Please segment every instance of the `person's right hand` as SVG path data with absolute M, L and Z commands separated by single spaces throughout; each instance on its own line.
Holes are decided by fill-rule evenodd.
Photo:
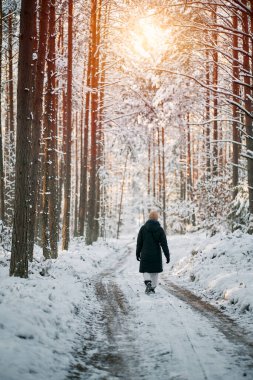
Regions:
M 137 258 L 137 261 L 140 261 L 140 256 L 135 257 Z
M 166 264 L 168 264 L 170 262 L 170 258 L 167 258 Z

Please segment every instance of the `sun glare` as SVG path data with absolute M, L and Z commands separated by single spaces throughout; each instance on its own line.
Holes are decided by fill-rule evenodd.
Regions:
M 133 46 L 134 53 L 144 58 L 157 59 L 163 52 L 166 49 L 169 32 L 169 29 L 163 30 L 153 17 L 141 17 L 134 25 L 131 35 Z

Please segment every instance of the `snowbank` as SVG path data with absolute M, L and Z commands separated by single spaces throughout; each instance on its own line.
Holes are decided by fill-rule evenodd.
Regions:
M 80 325 L 79 310 L 87 305 L 87 313 L 91 307 L 89 299 L 92 288 L 90 279 L 110 263 L 110 254 L 113 249 L 101 242 L 90 247 L 85 246 L 81 240 L 74 240 L 71 244 L 69 251 L 60 252 L 58 260 L 50 260 L 45 262 L 39 253 L 36 254 L 36 261 L 30 267 L 29 279 L 21 279 L 8 276 L 9 266 L 9 255 L 0 254 L 0 356 L 1 380 L 10 380 L 49 379 L 63 379 L 69 366 L 77 331 L 86 327 Z
M 188 234 L 184 236 L 169 238 L 172 254 L 172 266 L 170 274 L 174 275 L 174 280 L 178 280 L 186 286 L 208 298 L 209 302 L 213 300 L 220 308 L 241 318 L 247 322 L 252 324 L 253 306 L 253 237 L 236 230 L 234 233 L 222 234 L 218 234 L 212 237 L 208 237 L 203 233 Z

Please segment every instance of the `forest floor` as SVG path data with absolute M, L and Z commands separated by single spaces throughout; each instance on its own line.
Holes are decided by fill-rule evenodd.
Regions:
M 62 252 L 56 261 L 43 262 L 38 252 L 35 263 L 30 267 L 30 276 L 28 280 L 8 278 L 8 255 L 1 255 L 0 324 L 0 367 L 2 380 L 53 379 L 100 379 L 195 380 L 238 380 L 253 377 L 252 282 L 253 269 L 252 237 L 238 233 L 207 238 L 204 233 L 168 237 L 172 260 L 169 266 L 165 265 L 156 294 L 145 295 L 142 277 L 138 272 L 138 264 L 135 257 L 135 238 L 126 236 L 117 241 L 100 242 L 86 248 L 81 240 L 73 241 L 68 252 Z

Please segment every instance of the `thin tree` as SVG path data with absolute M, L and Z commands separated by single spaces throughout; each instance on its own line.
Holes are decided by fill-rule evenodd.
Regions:
M 48 78 L 47 82 L 46 109 L 44 145 L 44 166 L 43 189 L 43 254 L 46 259 L 51 258 L 56 258 L 58 254 L 57 248 L 58 236 L 57 209 L 57 156 L 56 152 L 57 148 L 57 131 L 56 88 L 56 78 L 55 74 L 56 70 L 56 53 L 55 41 L 56 37 L 55 21 L 55 5 L 51 2 L 50 6 L 49 27 L 48 58 L 48 65 L 47 70 Z
M 165 129 L 163 125 L 161 132 L 162 141 L 162 207 L 163 223 L 163 227 L 166 234 L 167 229 L 166 216 L 166 182 L 165 163 Z
M 97 116 L 96 127 L 97 131 L 96 135 L 97 141 L 97 158 L 96 163 L 97 167 L 96 186 L 96 205 L 94 223 L 94 232 L 95 240 L 98 238 L 100 230 L 99 229 L 100 220 L 101 212 L 101 183 L 100 179 L 99 170 L 102 164 L 103 146 L 102 118 L 104 97 L 104 87 L 103 82 L 105 82 L 105 55 L 102 60 L 101 47 L 101 35 L 103 38 L 101 18 L 102 13 L 102 0 L 98 0 L 97 24 L 96 41 L 96 45 L 98 48 L 96 56 L 96 65 L 97 69 L 96 76 L 98 78 L 97 83 Z M 106 42 L 102 39 L 103 44 Z
M 181 141 L 180 148 L 180 200 L 183 201 L 186 199 L 186 186 L 185 179 L 184 162 L 184 149 L 183 144 Z
M 3 157 L 3 153 L 2 122 L 2 107 L 0 107 L 0 220 L 4 221 L 5 219 L 5 214 L 4 195 L 4 172 Z M 0 0 L 0 106 L 2 103 L 2 57 L 3 35 L 3 25 L 2 20 L 3 22 L 2 4 L 2 0 Z
M 6 213 L 6 222 L 10 227 L 12 224 L 13 213 L 14 195 L 14 185 L 15 177 L 14 179 L 15 145 L 15 132 L 14 109 L 14 98 L 13 63 L 13 15 L 11 10 L 8 16 L 8 51 L 7 49 L 8 57 L 8 126 L 6 144 L 7 142 L 6 150 L 8 153 L 6 156 L 6 186 L 5 201 L 6 205 L 5 209 Z
M 66 130 L 66 101 L 65 82 L 63 82 L 63 88 L 61 92 L 57 95 L 58 102 L 58 106 L 56 107 L 58 111 L 58 138 L 62 140 L 61 149 L 60 147 L 62 153 L 58 165 L 58 183 L 57 212 L 57 219 L 58 231 L 60 228 L 60 222 L 62 207 L 62 201 L 63 189 L 65 181 L 65 164 L 66 148 L 65 144 Z M 58 31 L 57 50 L 60 57 L 64 57 L 65 53 L 64 38 L 64 15 L 62 11 L 58 20 Z M 60 98 L 60 94 L 62 95 Z M 56 86 L 59 87 L 59 85 Z M 59 239 L 59 233 L 58 236 Z
M 249 19 L 247 11 L 242 11 L 242 29 L 244 33 L 243 36 L 243 69 L 244 81 L 245 85 L 244 88 L 244 92 L 245 100 L 244 100 L 246 112 L 245 115 L 246 137 L 247 157 L 248 188 L 249 196 L 249 207 L 250 213 L 253 213 L 253 133 L 252 118 L 251 114 L 252 110 L 252 91 L 251 82 L 250 75 L 251 77 L 250 66 L 250 57 L 249 34 Z M 242 1 L 243 4 L 247 5 L 247 1 Z
M 79 123 L 78 116 L 78 111 L 76 111 L 75 124 L 75 187 L 74 206 L 74 235 L 75 237 L 78 236 L 78 200 L 79 202 L 78 195 L 79 175 L 79 165 L 78 146 L 78 142 L 79 138 L 78 133 L 78 121 Z
M 95 216 L 96 217 L 97 188 L 96 184 L 97 168 L 97 136 L 98 106 L 98 67 L 99 67 L 97 39 L 98 26 L 97 11 L 97 0 L 92 0 L 91 5 L 91 74 L 91 86 L 92 90 L 91 97 L 91 126 L 90 149 L 90 153 L 91 155 L 90 160 L 91 164 L 90 171 L 89 192 L 88 207 L 87 230 L 86 235 L 86 243 L 91 244 L 98 239 L 96 234 L 97 232 Z
M 129 154 L 129 148 L 127 148 L 126 156 L 124 165 L 122 182 L 121 184 L 120 195 L 120 199 L 118 213 L 117 233 L 116 238 L 118 239 L 119 237 L 121 221 L 121 218 L 123 206 L 123 200 L 125 185 L 126 176 L 127 170 L 127 166 Z
M 212 34 L 213 34 L 213 79 L 212 77 L 213 83 L 213 87 L 215 91 L 213 97 L 213 120 L 214 118 L 213 125 L 213 175 L 217 175 L 218 173 L 218 141 L 217 143 L 218 137 L 218 123 L 217 119 L 218 115 L 218 96 L 217 92 L 218 84 L 218 52 L 217 48 L 218 40 L 218 34 L 216 30 L 214 30 Z M 215 26 L 217 23 L 217 7 L 215 4 L 212 14 L 213 22 Z
M 87 212 L 87 188 L 88 166 L 88 156 L 89 132 L 90 98 L 91 96 L 90 91 L 87 91 L 85 97 L 85 103 L 84 100 L 84 93 L 83 96 L 82 109 L 84 116 L 84 121 L 81 125 L 81 128 L 83 128 L 82 152 L 81 159 L 80 190 L 79 205 L 78 231 L 79 236 L 84 236 L 84 226 L 86 218 Z M 88 88 L 90 87 L 91 75 L 91 67 L 90 63 L 91 53 L 91 42 L 89 42 L 89 49 L 87 66 L 86 83 Z M 86 108 L 83 110 L 84 103 Z
M 238 192 L 239 168 L 238 170 L 239 154 L 239 145 L 240 139 L 238 127 L 238 116 L 239 111 L 235 104 L 234 104 L 232 105 L 233 123 L 233 173 L 232 177 L 233 193 L 233 198 L 235 198 Z M 233 45 L 233 53 L 232 72 L 233 78 L 232 89 L 234 97 L 234 103 L 236 103 L 239 96 L 239 87 L 238 83 L 239 79 L 239 68 L 240 62 L 239 64 L 238 41 L 238 37 L 237 33 L 233 33 L 232 41 Z M 232 17 L 232 21 L 234 30 L 238 30 L 238 19 L 237 10 L 233 10 L 234 13 Z
M 210 71 L 209 56 L 209 52 L 210 51 L 206 50 L 206 62 L 205 66 L 206 80 L 206 85 L 207 87 L 205 97 L 205 118 L 207 123 L 205 137 L 206 147 L 205 151 L 206 155 L 206 167 L 207 177 L 211 176 L 210 175 L 211 170 L 210 151 L 210 123 L 210 91 L 208 87 L 210 86 Z
M 187 196 L 188 200 L 192 200 L 193 179 L 192 176 L 193 171 L 192 168 L 192 142 L 190 124 L 190 116 L 188 111 L 187 114 L 187 120 L 186 131 L 187 139 L 186 137 L 187 145 Z
M 156 195 L 156 162 L 156 153 L 155 136 L 155 129 L 153 129 L 152 132 L 152 151 L 153 169 L 153 176 L 152 180 L 153 184 L 153 198 L 155 201 Z
M 72 125 L 72 72 L 73 50 L 73 0 L 69 0 L 68 5 L 68 56 L 67 79 L 67 119 L 66 142 L 66 163 L 65 172 L 66 174 L 64 190 L 64 202 L 63 217 L 62 240 L 62 249 L 67 250 L 69 245 L 70 237 L 70 209 L 71 187 L 71 147 Z
M 35 75 L 34 104 L 31 139 L 32 149 L 31 183 L 30 206 L 30 215 L 28 223 L 28 253 L 30 261 L 32 261 L 35 234 L 36 208 L 38 200 L 39 178 L 39 167 L 40 163 L 39 156 L 41 142 L 42 126 L 43 100 L 43 92 L 45 72 L 45 68 L 47 45 L 48 19 L 49 15 L 49 6 L 50 0 L 42 0 L 41 3 L 39 18 L 39 36 L 36 68 Z
M 158 125 L 157 130 L 157 145 L 158 163 L 158 194 L 157 196 L 159 206 L 162 200 L 162 175 L 161 158 L 160 140 L 160 129 Z

